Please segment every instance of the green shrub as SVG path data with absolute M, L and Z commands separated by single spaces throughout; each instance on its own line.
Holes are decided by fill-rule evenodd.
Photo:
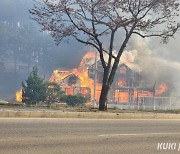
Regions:
M 67 97 L 66 95 L 65 102 L 68 104 L 66 105 L 72 106 L 76 106 L 83 105 L 87 102 L 87 98 L 83 96 L 79 95 L 81 96 L 77 95 L 73 95 L 75 96 L 69 95 Z

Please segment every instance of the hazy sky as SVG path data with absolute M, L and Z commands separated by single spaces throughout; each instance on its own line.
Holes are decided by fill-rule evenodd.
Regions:
M 32 8 L 33 0 L 25 0 L 27 1 L 21 0 L 1 0 L 0 3 L 0 21 L 4 20 L 6 19 L 11 21 L 12 20 L 18 21 L 21 20 L 22 22 L 26 20 L 29 21 L 31 21 L 32 20 L 28 18 L 31 16 L 28 12 L 28 9 Z M 161 41 L 154 41 L 151 45 L 150 43 L 151 48 L 153 48 L 157 51 L 168 50 L 169 52 L 170 53 L 166 52 L 166 53 L 164 56 L 168 58 L 169 58 L 169 53 L 173 59 L 178 61 L 179 60 L 177 55 L 175 54 L 180 51 L 179 50 L 180 34 L 180 31 L 178 35 L 178 32 L 175 37 L 177 38 L 175 39 L 171 39 L 171 41 L 166 45 L 160 44 L 159 42 Z M 75 46 L 78 44 L 73 42 L 74 46 Z M 33 23 L 37 26 L 40 26 L 36 23 Z M 154 40 L 154 39 L 155 38 L 151 39 Z M 68 45 L 67 46 L 68 48 Z

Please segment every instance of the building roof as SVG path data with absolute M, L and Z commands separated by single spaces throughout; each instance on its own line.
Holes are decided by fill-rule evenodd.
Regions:
M 70 73 L 70 74 L 63 78 L 60 79 L 63 80 L 71 76 L 74 76 L 80 80 L 81 80 L 78 76 L 73 73 Z
M 59 83 L 66 78 L 67 78 L 73 75 L 76 76 L 80 81 L 80 78 L 70 71 L 65 71 L 55 70 L 53 73 L 52 78 L 51 76 L 50 81 L 55 81 Z

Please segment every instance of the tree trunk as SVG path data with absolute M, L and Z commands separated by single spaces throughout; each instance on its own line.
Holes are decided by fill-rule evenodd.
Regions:
M 135 27 L 132 27 L 132 28 L 129 33 L 126 37 L 122 45 L 114 62 L 112 68 L 111 68 L 110 64 L 111 66 L 111 58 L 113 57 L 110 57 L 108 65 L 105 68 L 104 66 L 103 82 L 101 93 L 99 101 L 99 110 L 102 111 L 107 110 L 107 96 L 110 88 L 113 82 L 116 72 L 117 69 L 119 64 L 120 58 L 123 52 L 130 37 Z M 103 60 L 105 59 L 101 58 L 101 62 L 105 61 Z M 101 53 L 102 53 L 102 51 L 98 52 Z M 113 55 L 108 55 L 111 56 Z M 113 40 L 112 41 L 113 43 Z
M 99 109 L 100 111 L 104 111 L 107 110 L 107 97 L 109 89 L 108 86 L 104 85 L 106 86 L 102 86 L 101 95 L 100 94 L 99 105 Z
M 103 80 L 102 88 L 100 97 L 99 102 L 99 110 L 102 111 L 107 110 L 107 97 L 109 89 L 108 80 L 109 68 L 105 68 L 107 69 L 104 69 Z
M 104 69 L 103 82 L 101 93 L 99 101 L 99 109 L 100 111 L 104 111 L 107 110 L 107 101 L 108 101 L 107 99 L 108 93 L 114 79 L 114 77 L 116 73 L 117 67 L 118 69 L 119 60 L 115 61 L 113 66 L 112 69 L 107 67 L 107 68 Z

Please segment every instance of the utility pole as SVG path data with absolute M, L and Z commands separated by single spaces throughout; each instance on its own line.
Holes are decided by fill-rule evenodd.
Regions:
M 96 88 L 97 74 L 97 51 L 95 51 L 95 57 L 94 70 L 94 88 L 93 101 L 93 107 L 95 107 L 96 103 Z
M 156 80 L 155 83 L 153 87 L 153 109 L 156 110 Z

